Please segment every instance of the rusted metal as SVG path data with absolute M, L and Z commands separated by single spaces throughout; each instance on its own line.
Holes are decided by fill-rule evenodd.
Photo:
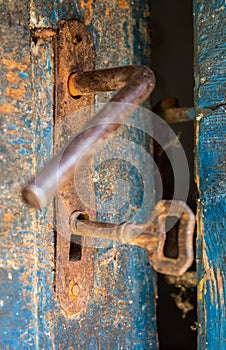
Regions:
M 93 45 L 89 34 L 85 26 L 77 21 L 72 20 L 64 23 L 59 29 L 57 37 L 57 51 L 56 104 L 55 147 L 56 155 L 44 168 L 23 190 L 22 194 L 25 201 L 36 208 L 44 208 L 59 191 L 56 207 L 57 242 L 56 251 L 56 291 L 62 307 L 68 315 L 77 313 L 86 307 L 90 295 L 93 287 L 93 258 L 94 248 L 85 246 L 81 241 L 81 260 L 75 261 L 69 261 L 71 242 L 68 217 L 75 207 L 89 211 L 79 199 L 71 177 L 80 158 L 84 160 L 90 156 L 94 150 L 97 142 L 108 137 L 110 133 L 117 129 L 121 121 L 130 116 L 137 106 L 145 100 L 154 88 L 154 75 L 150 69 L 140 66 L 131 66 L 97 71 L 93 71 L 94 53 Z M 122 103 L 108 104 L 97 114 L 92 123 L 88 122 L 84 128 L 84 123 L 89 117 L 83 115 L 83 121 L 74 120 L 73 112 L 94 103 L 94 91 L 121 89 L 109 102 L 124 102 Z M 66 129 L 73 133 L 78 134 L 63 151 L 58 152 L 65 136 L 65 126 L 62 127 L 61 122 L 66 115 L 67 121 Z M 34 37 L 48 36 L 53 33 L 35 31 Z M 78 135 L 79 126 L 83 130 Z
M 129 66 L 127 67 L 120 67 L 80 73 L 73 73 L 69 76 L 68 85 L 70 94 L 74 97 L 78 97 L 84 94 L 91 93 L 97 91 L 115 90 L 119 88 L 120 90 L 110 101 L 95 117 L 92 122 L 87 124 L 79 134 L 69 143 L 67 147 L 56 156 L 44 167 L 40 173 L 25 186 L 22 193 L 25 201 L 32 206 L 37 209 L 45 207 L 57 193 L 62 186 L 70 179 L 79 160 L 84 161 L 91 156 L 98 146 L 98 142 L 109 137 L 109 135 L 119 127 L 121 122 L 130 116 L 135 110 L 150 94 L 154 90 L 155 81 L 154 74 L 149 68 L 141 66 Z
M 176 97 L 167 97 L 163 99 L 160 102 L 154 106 L 153 111 L 160 116 L 168 123 L 170 124 L 180 122 L 184 122 L 191 121 L 191 114 L 193 114 L 193 108 L 183 107 L 179 107 L 179 103 Z
M 110 223 L 94 222 L 81 218 L 81 212 L 73 212 L 70 218 L 70 226 L 73 234 L 88 237 L 115 240 L 121 243 L 139 246 L 147 250 L 150 263 L 156 271 L 167 275 L 180 276 L 190 267 L 193 261 L 193 235 L 195 224 L 195 217 L 192 211 L 185 203 L 180 201 L 162 200 L 155 207 L 151 213 L 148 221 L 142 224 L 138 224 L 131 222 L 123 223 L 119 225 Z M 178 249 L 179 253 L 176 259 L 167 258 L 164 254 L 164 246 L 166 238 L 166 231 L 165 224 L 167 216 L 176 216 L 180 221 L 178 235 Z
M 124 88 L 123 90 L 119 92 L 116 96 L 112 98 L 111 102 L 118 102 L 133 103 L 137 105 L 143 102 L 139 101 L 146 99 L 153 90 L 155 81 L 153 72 L 148 68 L 143 66 L 135 65 L 135 66 L 113 67 L 115 68 L 102 69 L 85 72 L 75 72 L 70 75 L 68 81 L 68 87 L 70 94 L 74 97 L 90 93 L 118 90 Z
M 31 30 L 31 36 L 32 38 L 41 39 L 46 39 L 56 36 L 56 30 L 49 28 L 35 28 Z
M 56 275 L 55 279 L 56 287 L 56 293 L 62 308 L 68 315 L 73 315 L 82 311 L 87 305 L 93 290 L 94 280 L 94 265 L 93 260 L 94 248 L 82 245 L 80 253 L 80 260 L 74 261 L 70 260 L 71 239 L 68 216 L 76 207 L 86 211 L 92 218 L 92 214 L 79 199 L 73 181 L 68 181 L 65 185 L 63 191 L 60 191 L 55 205 L 56 209 Z M 82 123 L 87 122 L 89 116 L 84 116 L 80 119 L 77 114 L 76 122 L 73 112 L 84 109 L 90 103 L 94 105 L 94 95 L 85 96 L 79 99 L 73 99 L 68 92 L 67 81 L 69 75 L 74 68 L 85 70 L 90 70 L 94 68 L 94 49 L 91 37 L 86 27 L 79 21 L 72 20 L 64 22 L 60 27 L 57 36 L 56 84 L 56 102 L 54 138 L 55 155 L 62 147 L 62 143 L 65 138 L 69 134 L 77 133 L 81 127 Z M 80 42 L 75 44 L 75 38 Z

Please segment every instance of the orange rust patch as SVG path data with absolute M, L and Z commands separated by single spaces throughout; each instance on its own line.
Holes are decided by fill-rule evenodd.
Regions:
M 16 84 L 18 84 L 20 79 L 18 73 L 16 73 L 14 72 L 10 71 L 6 73 L 6 79 L 9 83 L 14 84 L 18 85 Z
M 110 11 L 109 9 L 106 9 L 106 19 L 110 18 L 109 17 Z
M 93 0 L 89 0 L 86 2 L 83 0 L 81 0 L 80 3 L 80 7 L 81 9 L 85 9 L 84 18 L 84 22 L 86 25 L 90 24 L 92 17 L 93 9 L 92 11 L 92 6 Z
M 9 210 L 8 212 L 4 214 L 3 218 L 3 222 L 9 223 L 13 221 L 15 218 Z
M 129 6 L 126 0 L 118 0 L 118 7 L 125 10 L 129 10 Z
M 26 64 L 30 64 L 30 56 L 26 56 L 25 58 L 24 56 L 24 61 Z
M 15 60 L 8 58 L 2 58 L 2 63 L 8 70 L 17 69 L 23 72 L 27 69 L 27 65 L 25 65 L 19 62 L 16 62 Z
M 9 114 L 18 112 L 18 110 L 13 106 L 6 104 L 2 104 L 4 105 L 0 106 L 0 113 L 3 114 Z
M 15 89 L 8 87 L 5 89 L 4 96 L 5 96 L 9 97 L 13 99 L 20 100 L 23 98 L 26 91 L 24 85 L 24 83 L 21 83 L 18 89 Z
M 35 32 L 32 33 L 32 37 L 46 39 L 52 37 L 56 35 L 56 31 L 52 29 L 48 28 L 39 28 L 33 31 Z

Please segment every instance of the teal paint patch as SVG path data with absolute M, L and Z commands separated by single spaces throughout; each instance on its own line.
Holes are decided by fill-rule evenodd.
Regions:
M 26 153 L 26 149 L 25 148 L 21 148 L 20 153 L 23 155 L 27 154 Z
M 7 126 L 7 130 L 16 130 L 17 128 L 17 126 L 13 124 L 8 124 Z
M 24 144 L 25 142 L 26 141 L 22 138 L 17 138 L 19 139 L 12 140 L 12 144 L 16 144 L 14 145 L 19 144 Z
M 29 79 L 29 75 L 28 74 L 23 72 L 19 72 L 19 77 L 23 79 Z

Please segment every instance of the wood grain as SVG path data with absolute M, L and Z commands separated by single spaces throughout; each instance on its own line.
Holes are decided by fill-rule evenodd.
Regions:
M 225 349 L 225 336 L 226 332 L 225 319 L 225 265 L 225 233 L 226 229 L 225 214 L 225 198 L 226 188 L 225 184 L 226 162 L 225 151 L 226 117 L 224 107 L 219 107 L 225 103 L 225 30 L 224 20 L 225 12 L 224 1 L 209 1 L 195 0 L 194 4 L 195 22 L 195 35 L 196 39 L 195 48 L 195 76 L 196 86 L 195 91 L 196 95 L 195 102 L 197 107 L 211 108 L 197 114 L 196 121 L 196 180 L 199 192 L 198 213 L 197 262 L 198 288 L 198 349 L 205 349 Z
M 155 275 L 147 262 L 147 254 L 138 248 L 122 246 L 116 246 L 109 249 L 98 249 L 94 258 L 95 268 L 93 293 L 86 310 L 73 318 L 66 316 L 60 306 L 54 290 L 54 232 L 53 207 L 37 212 L 25 207 L 21 200 L 20 193 L 21 187 L 52 154 L 53 142 L 55 68 L 55 39 L 54 30 L 57 34 L 58 23 L 62 20 L 77 18 L 85 23 L 92 36 L 96 52 L 96 68 L 100 68 L 134 63 L 149 64 L 150 55 L 149 20 L 150 16 L 148 2 L 132 1 L 77 1 L 67 0 L 61 1 L 24 0 L 1 2 L 2 58 L 1 111 L 3 116 L 2 159 L 2 223 L 1 287 L 2 291 L 1 302 L 2 311 L 1 324 L 2 333 L 0 347 L 4 349 L 129 349 L 133 347 L 137 349 L 157 349 L 155 314 Z M 132 205 L 125 214 L 131 215 L 142 199 L 140 187 L 141 180 L 138 175 L 130 179 L 138 192 L 130 192 Z M 149 151 L 149 140 L 143 138 L 142 133 L 135 133 L 130 130 L 125 133 L 124 138 L 129 137 Z M 115 162 L 110 170 L 124 176 L 126 171 L 131 173 L 131 165 L 122 166 L 119 172 Z M 34 32 L 35 28 L 46 30 L 44 37 L 31 38 L 30 31 Z M 150 207 L 152 206 L 153 180 L 150 175 Z M 108 94 L 96 97 L 96 104 L 109 98 Z M 104 187 L 99 193 L 99 197 L 108 194 L 107 181 Z M 145 211 L 138 220 L 145 220 L 149 210 Z M 112 152 L 109 148 L 102 151 L 104 157 Z M 103 217 L 107 220 L 114 220 L 113 215 Z

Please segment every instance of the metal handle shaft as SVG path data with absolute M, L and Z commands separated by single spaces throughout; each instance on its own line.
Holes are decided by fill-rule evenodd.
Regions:
M 39 209 L 45 207 L 57 193 L 64 183 L 70 179 L 79 160 L 90 156 L 96 148 L 97 142 L 105 139 L 120 126 L 120 123 L 130 116 L 135 110 L 150 94 L 153 90 L 155 85 L 155 78 L 153 73 L 149 68 L 141 66 L 127 66 L 93 71 L 81 73 L 73 73 L 69 76 L 68 85 L 69 91 L 72 96 L 77 96 L 88 93 L 100 91 L 109 91 L 119 89 L 119 92 L 108 102 L 122 102 L 120 103 L 107 103 L 101 111 L 93 118 L 92 123 L 87 125 L 81 133 L 75 137 L 65 149 L 57 155 L 23 188 L 22 195 L 25 202 L 35 208 Z

